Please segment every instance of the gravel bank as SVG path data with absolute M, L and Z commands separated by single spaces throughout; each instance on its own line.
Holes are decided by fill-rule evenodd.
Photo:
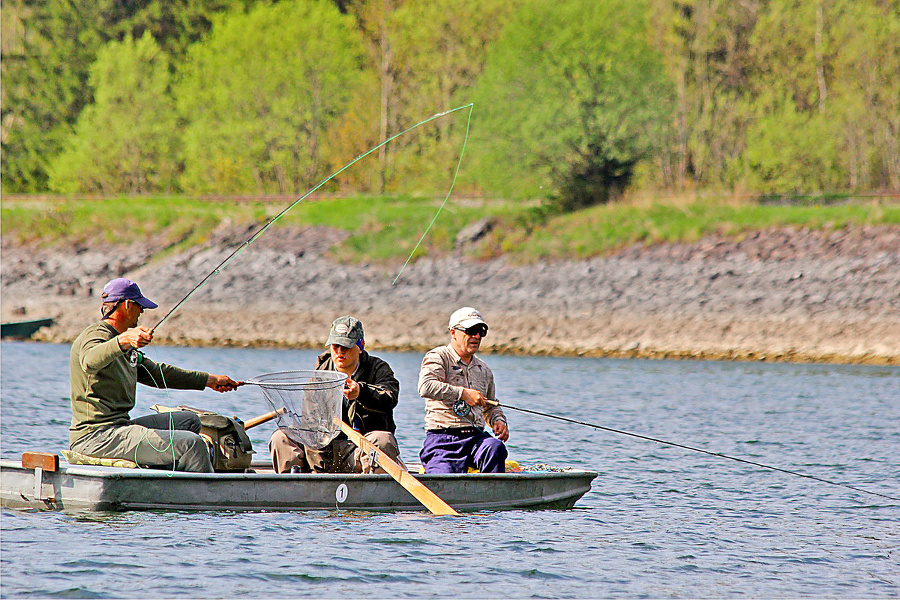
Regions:
M 446 317 L 462 304 L 481 308 L 492 327 L 484 348 L 489 352 L 630 357 L 662 357 L 900 364 L 900 227 L 870 227 L 828 232 L 789 229 L 758 232 L 738 241 L 710 236 L 696 243 L 627 248 L 612 257 L 519 266 L 504 258 L 485 262 L 467 261 L 459 255 L 420 260 L 407 267 L 397 285 L 391 284 L 399 266 L 334 264 L 324 254 L 345 233 L 319 228 L 300 230 L 273 229 L 236 258 L 157 329 L 157 341 L 170 344 L 252 345 L 320 347 L 333 317 L 351 313 L 364 320 L 369 348 L 424 350 L 446 341 Z M 4 245 L 0 256 L 3 321 L 54 316 L 56 324 L 37 333 L 37 340 L 68 342 L 98 315 L 100 289 L 112 276 L 132 277 L 161 308 L 146 315 L 143 323 L 152 325 L 250 234 L 243 228 L 218 231 L 207 245 L 148 262 L 158 247 L 37 249 Z

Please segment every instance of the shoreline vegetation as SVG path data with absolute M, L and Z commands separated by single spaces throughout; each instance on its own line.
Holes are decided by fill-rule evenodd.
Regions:
M 799 205 L 734 199 L 682 198 L 654 201 L 635 198 L 567 213 L 549 211 L 539 202 L 452 197 L 396 286 L 391 282 L 443 200 L 405 196 L 317 198 L 298 204 L 229 264 L 161 327 L 156 340 L 162 344 L 318 348 L 327 325 L 338 314 L 357 313 L 366 325 L 370 349 L 423 351 L 445 341 L 446 316 L 460 304 L 479 305 L 494 324 L 483 348 L 488 353 L 633 358 L 660 358 L 900 365 L 900 204 L 896 195 L 871 198 L 816 198 Z M 111 277 L 130 276 L 162 307 L 143 320 L 152 326 L 215 266 L 295 198 L 211 199 L 180 197 L 55 198 L 35 196 L 4 196 L 1 206 L 3 321 L 52 316 L 58 321 L 35 339 L 67 343 L 96 316 L 99 288 Z
M 453 199 L 439 215 L 439 226 L 430 232 L 416 256 L 448 253 L 466 243 L 465 255 L 479 260 L 508 256 L 516 263 L 533 263 L 540 260 L 582 260 L 611 254 L 629 246 L 695 242 L 710 234 L 738 240 L 755 231 L 784 228 L 832 231 L 857 226 L 900 226 L 900 193 L 866 198 L 853 196 L 817 198 L 798 204 L 766 204 L 738 199 L 680 197 L 665 202 L 636 199 L 561 214 L 546 208 L 540 202 L 474 198 Z M 247 238 L 297 199 L 292 197 L 203 199 L 183 196 L 111 197 L 6 196 L 0 210 L 0 229 L 5 245 L 76 247 L 101 243 L 123 245 L 138 243 L 155 245 L 157 257 L 209 242 L 223 228 L 243 229 Z M 382 196 L 312 197 L 290 209 L 273 227 L 327 227 L 344 231 L 346 235 L 329 249 L 329 257 L 341 262 L 386 264 L 406 259 L 441 204 L 442 197 Z M 243 242 L 235 230 L 230 241 L 236 246 Z

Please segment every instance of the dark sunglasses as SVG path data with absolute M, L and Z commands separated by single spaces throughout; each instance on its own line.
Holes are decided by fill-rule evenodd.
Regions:
M 461 331 L 470 336 L 478 334 L 482 337 L 486 337 L 488 330 L 488 326 L 484 324 L 478 324 L 467 328 L 456 327 L 455 329 Z

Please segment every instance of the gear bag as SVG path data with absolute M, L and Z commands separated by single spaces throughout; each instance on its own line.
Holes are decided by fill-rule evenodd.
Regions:
M 183 410 L 193 412 L 199 416 L 201 424 L 200 436 L 204 438 L 210 450 L 210 457 L 215 472 L 242 472 L 250 467 L 253 453 L 252 444 L 241 421 L 235 417 L 229 417 L 213 412 L 182 405 L 174 409 L 155 404 L 152 408 L 158 412 L 167 412 L 177 410 Z

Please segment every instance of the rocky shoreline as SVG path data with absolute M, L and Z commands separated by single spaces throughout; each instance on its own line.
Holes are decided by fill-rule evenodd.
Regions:
M 340 265 L 328 259 L 325 251 L 347 234 L 325 228 L 273 229 L 241 253 L 157 328 L 158 344 L 302 347 L 321 347 L 331 319 L 349 313 L 364 320 L 369 348 L 422 351 L 446 341 L 446 318 L 461 305 L 481 308 L 492 327 L 483 347 L 486 352 L 586 356 L 760 360 L 900 365 L 900 226 L 878 226 L 825 231 L 786 229 L 756 232 L 738 240 L 710 236 L 696 243 L 627 248 L 613 255 L 589 260 L 516 265 L 507 257 L 482 262 L 464 258 L 464 239 L 454 254 L 412 262 L 393 286 L 399 265 Z M 246 228 L 217 231 L 206 245 L 155 259 L 161 246 L 42 248 L 3 245 L 0 257 L 0 312 L 3 322 L 53 316 L 55 324 L 36 333 L 35 340 L 69 342 L 98 315 L 100 288 L 113 276 L 134 278 L 161 309 L 146 314 L 143 323 L 152 326 L 246 238 Z

